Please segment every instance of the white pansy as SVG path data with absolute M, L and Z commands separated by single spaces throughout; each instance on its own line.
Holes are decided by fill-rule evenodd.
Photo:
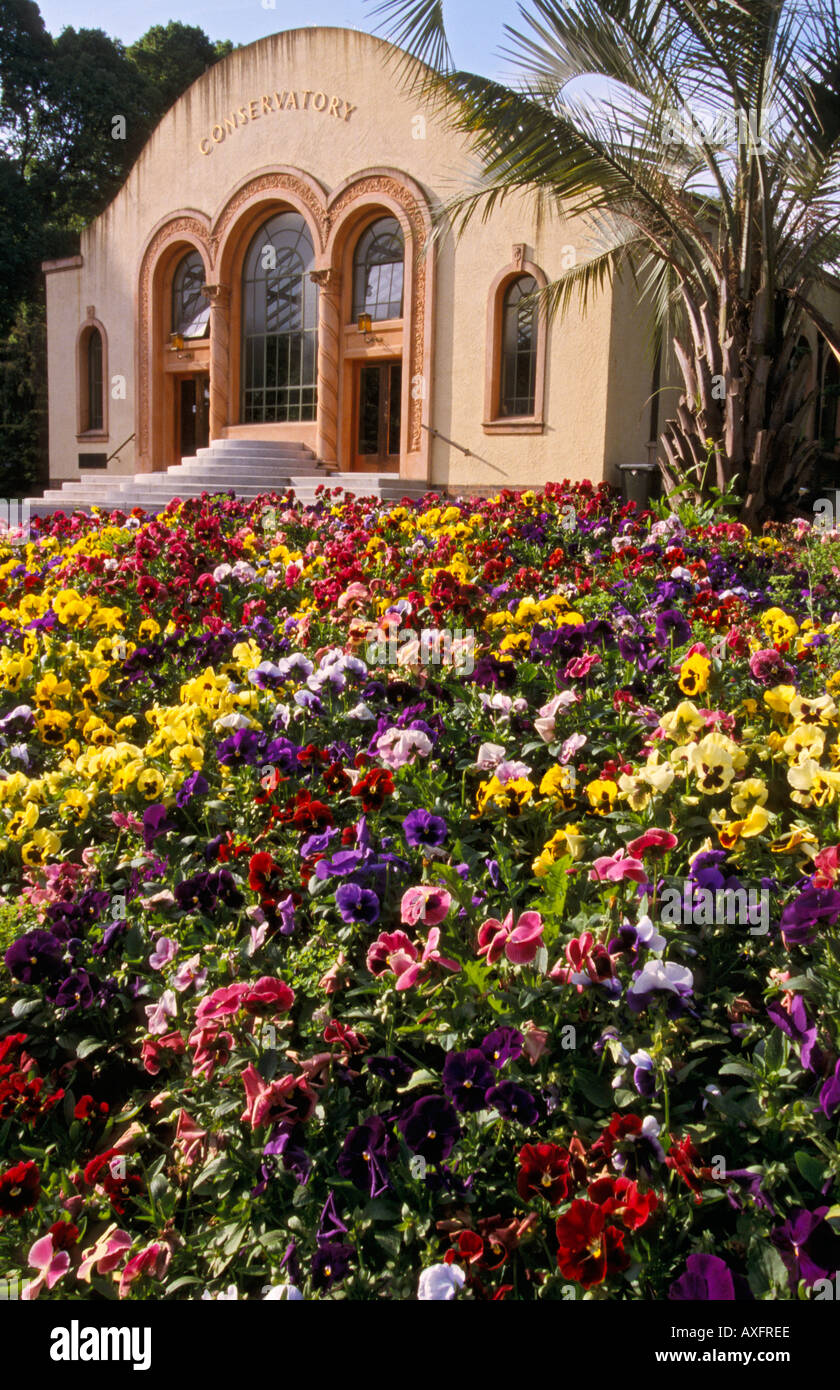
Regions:
M 454 1300 L 458 1291 L 465 1283 L 465 1273 L 456 1265 L 436 1264 L 422 1271 L 419 1280 L 418 1301 L 449 1301 Z

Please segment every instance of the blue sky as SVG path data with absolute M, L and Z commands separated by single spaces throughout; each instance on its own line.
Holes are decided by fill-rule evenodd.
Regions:
M 304 16 L 307 24 L 343 26 L 373 31 L 381 21 L 374 17 L 375 0 L 307 0 L 298 4 L 275 0 L 275 8 L 264 8 L 260 0 L 140 0 L 110 0 L 106 6 L 90 0 L 38 0 L 46 28 L 56 36 L 64 27 L 99 28 L 129 44 L 154 24 L 176 20 L 203 28 L 213 40 L 230 39 L 236 43 L 249 43 L 274 32 L 300 26 Z M 518 20 L 515 0 L 450 0 L 448 22 L 455 61 L 459 66 L 491 76 L 501 75 L 507 65 L 497 54 L 504 41 L 503 24 Z

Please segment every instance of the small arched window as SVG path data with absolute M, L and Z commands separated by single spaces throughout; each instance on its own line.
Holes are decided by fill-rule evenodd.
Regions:
M 78 397 L 79 434 L 105 433 L 105 415 L 104 382 L 105 372 L 103 335 L 99 327 L 90 323 L 81 332 L 78 343 L 78 360 L 77 364 L 79 388 Z
M 187 339 L 199 339 L 207 336 L 209 329 L 210 303 L 202 292 L 205 281 L 205 269 L 201 255 L 195 250 L 188 253 L 178 262 L 173 279 L 172 297 L 171 332 Z
M 502 309 L 499 416 L 504 417 L 530 417 L 535 413 L 538 333 L 537 304 L 528 298 L 538 290 L 537 282 L 531 275 L 523 275 L 512 281 L 505 291 Z
M 817 405 L 817 413 L 815 434 L 825 453 L 832 454 L 836 452 L 838 443 L 838 412 L 840 408 L 840 365 L 837 358 L 827 344 L 822 343 L 823 361 L 822 377 Z
M 362 314 L 369 314 L 374 322 L 401 318 L 403 314 L 404 269 L 405 249 L 403 232 L 397 219 L 389 216 L 378 219 L 360 237 L 354 257 L 353 286 L 353 319 L 357 320 Z

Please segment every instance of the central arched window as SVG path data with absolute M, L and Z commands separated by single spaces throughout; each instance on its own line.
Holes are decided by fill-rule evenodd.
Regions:
M 245 259 L 243 271 L 243 389 L 242 416 L 244 423 L 310 421 L 316 419 L 318 289 L 308 275 L 314 264 L 314 246 L 304 218 L 294 212 L 284 212 L 271 217 L 254 236 Z
M 506 288 L 502 309 L 501 340 L 502 354 L 500 386 L 500 416 L 532 416 L 535 409 L 538 330 L 536 302 L 527 299 L 538 290 L 536 279 L 527 275 L 516 279 Z
M 174 274 L 172 288 L 172 303 L 171 332 L 187 339 L 199 339 L 207 336 L 209 329 L 210 303 L 202 292 L 205 281 L 205 270 L 202 258 L 198 251 L 191 251 L 180 260 Z
M 403 232 L 396 217 L 385 217 L 377 220 L 360 237 L 354 257 L 353 290 L 353 319 L 357 320 L 362 314 L 369 314 L 374 322 L 403 317 L 404 262 L 405 252 Z

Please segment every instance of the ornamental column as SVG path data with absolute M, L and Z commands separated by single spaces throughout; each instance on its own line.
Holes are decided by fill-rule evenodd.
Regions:
M 209 435 L 211 443 L 221 437 L 229 421 L 229 382 L 230 372 L 229 349 L 230 329 L 229 320 L 230 288 L 220 284 L 204 284 L 203 293 L 210 301 L 210 384 Z
M 341 284 L 339 272 L 333 268 L 310 271 L 310 277 L 319 289 L 318 329 L 317 400 L 317 452 L 319 459 L 334 466 L 338 460 L 338 402 L 341 322 Z

